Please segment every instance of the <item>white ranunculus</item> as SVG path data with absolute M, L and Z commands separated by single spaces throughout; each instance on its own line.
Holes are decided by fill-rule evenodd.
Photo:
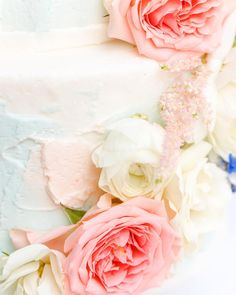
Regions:
M 235 72 L 236 66 L 236 47 L 231 52 L 227 59 L 226 59 L 221 71 L 218 76 L 217 81 L 218 92 L 217 105 L 217 114 L 215 127 L 213 131 L 210 135 L 210 140 L 213 146 L 216 153 L 222 157 L 227 161 L 230 153 L 236 156 L 236 76 Z
M 133 197 L 140 196 L 144 196 L 152 198 L 157 196 L 158 193 L 162 187 L 162 183 L 160 179 L 158 179 L 157 174 L 165 136 L 165 130 L 159 125 L 150 123 L 142 119 L 128 118 L 117 122 L 110 126 L 107 131 L 107 135 L 102 145 L 97 148 L 93 154 L 93 160 L 96 166 L 103 169 L 102 170 L 99 182 L 100 188 L 118 198 L 124 201 Z
M 208 162 L 207 156 L 212 146 L 206 142 L 201 142 L 183 151 L 180 160 L 176 173 L 165 189 L 163 197 L 171 217 L 171 222 L 183 237 L 185 249 L 191 249 L 197 247 L 203 235 L 217 228 L 225 212 L 231 196 L 231 190 L 226 178 L 226 173 L 214 164 Z
M 62 264 L 64 257 L 60 252 L 51 250 L 45 246 L 40 244 L 34 244 L 16 251 L 9 256 L 0 256 L 0 295 L 64 295 L 62 268 Z

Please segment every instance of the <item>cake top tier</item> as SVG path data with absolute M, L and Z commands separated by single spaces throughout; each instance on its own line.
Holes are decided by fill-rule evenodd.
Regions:
M 6 32 L 13 31 L 48 31 L 56 29 L 62 29 L 84 27 L 93 24 L 103 23 L 104 17 L 106 13 L 101 0 L 27 0 L 0 0 L 0 31 Z

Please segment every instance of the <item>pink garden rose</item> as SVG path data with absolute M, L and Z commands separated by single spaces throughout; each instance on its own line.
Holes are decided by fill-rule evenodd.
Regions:
M 119 294 L 125 295 L 132 294 L 139 294 L 144 290 L 151 287 L 159 286 L 168 275 L 171 265 L 176 261 L 180 248 L 180 240 L 176 233 L 169 224 L 164 207 L 160 201 L 152 200 L 143 197 L 139 197 L 127 202 L 107 209 L 101 209 L 92 213 L 85 217 L 81 223 L 73 227 L 71 226 L 66 234 L 65 228 L 56 232 L 37 240 L 58 249 L 63 242 L 64 236 L 64 251 L 67 256 L 64 267 L 64 271 L 66 278 L 66 294 L 70 295 Z
M 120 39 L 136 45 L 140 53 L 146 56 L 161 62 L 167 61 L 174 56 L 179 57 L 189 55 L 200 55 L 211 52 L 220 44 L 222 35 L 222 30 L 226 19 L 232 10 L 234 0 L 112 0 L 108 9 L 110 14 L 109 35 L 111 37 Z

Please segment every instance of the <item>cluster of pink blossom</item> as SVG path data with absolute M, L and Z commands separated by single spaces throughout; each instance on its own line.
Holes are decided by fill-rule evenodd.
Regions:
M 160 175 L 165 178 L 171 174 L 176 165 L 181 148 L 190 143 L 193 142 L 194 132 L 194 127 L 198 122 L 202 122 L 208 126 L 209 126 L 212 120 L 212 109 L 205 91 L 210 74 L 202 62 L 191 59 L 188 64 L 187 62 L 173 65 L 172 71 L 177 73 L 173 83 L 162 96 L 160 100 L 160 110 L 162 118 L 166 126 L 165 127 L 167 133 L 161 161 L 161 168 Z

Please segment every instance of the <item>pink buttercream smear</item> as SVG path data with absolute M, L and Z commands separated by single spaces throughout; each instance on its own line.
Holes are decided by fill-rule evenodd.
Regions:
M 91 205 L 97 201 L 98 197 L 102 194 L 98 186 L 100 171 L 93 165 L 91 158 L 91 151 L 88 143 L 81 138 L 76 141 L 71 141 L 55 140 L 44 144 L 43 151 L 43 161 L 45 174 L 48 180 L 47 189 L 54 202 L 72 208 L 80 208 L 86 205 Z

